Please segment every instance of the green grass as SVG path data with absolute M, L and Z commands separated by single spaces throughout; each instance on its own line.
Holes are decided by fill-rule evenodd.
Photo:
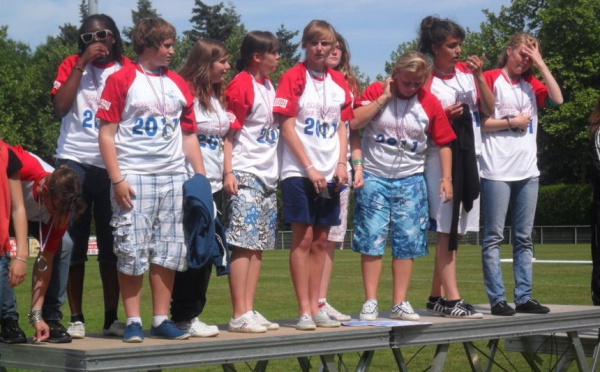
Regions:
M 535 263 L 534 268 L 534 297 L 544 304 L 560 304 L 591 305 L 590 290 L 591 265 Z M 297 307 L 288 267 L 288 251 L 265 252 L 263 256 L 263 268 L 255 307 L 270 319 L 290 318 L 297 316 Z M 359 255 L 347 249 L 336 252 L 333 278 L 328 299 L 338 309 L 355 314 L 359 312 L 363 302 L 363 291 Z M 482 278 L 480 246 L 461 246 L 459 251 L 458 268 L 459 287 L 462 297 L 474 304 L 487 303 Z M 87 333 L 101 332 L 103 317 L 101 286 L 96 262 L 93 257 L 88 263 L 85 286 L 84 305 Z M 208 303 L 200 319 L 210 324 L 226 324 L 232 313 L 227 278 L 213 276 L 209 288 Z M 422 308 L 429 294 L 431 282 L 434 256 L 430 255 L 416 260 L 408 298 L 415 308 Z M 536 245 L 536 258 L 547 260 L 590 260 L 589 245 L 549 245 Z M 402 353 L 407 361 L 414 356 L 409 366 L 413 371 L 425 371 L 431 363 L 435 346 L 423 348 L 403 348 Z M 391 258 L 388 253 L 384 258 L 384 271 L 381 281 L 379 295 L 380 308 L 386 312 L 391 304 Z M 445 367 L 445 371 L 462 371 L 468 369 L 468 364 L 461 344 L 451 345 Z M 17 290 L 22 327 L 30 337 L 34 331 L 25 319 L 29 306 L 29 288 L 22 284 Z M 391 350 L 376 351 L 370 371 L 387 371 L 396 369 Z M 530 369 L 519 353 L 506 353 L 508 360 L 499 354 L 497 358 L 504 368 L 511 370 L 526 371 Z M 272 371 L 295 371 L 300 369 L 296 359 L 271 360 L 268 369 Z M 146 283 L 143 296 L 143 321 L 148 325 L 151 318 L 150 305 L 151 301 L 146 274 Z M 502 264 L 508 299 L 512 303 L 513 283 L 511 264 Z M 356 352 L 344 355 L 344 361 L 351 370 L 355 369 L 359 356 Z M 176 371 L 223 371 L 220 366 L 180 369 Z M 556 357 L 542 355 L 542 370 L 548 370 L 551 363 L 556 363 Z M 504 246 L 502 257 L 511 258 L 511 247 Z M 69 314 L 68 305 L 64 305 L 65 318 L 64 324 L 68 324 Z M 480 342 L 475 345 L 487 351 L 486 342 Z M 237 364 L 238 370 L 250 370 L 243 364 Z M 313 358 L 313 367 L 317 368 L 319 364 L 318 358 Z M 120 319 L 125 318 L 121 308 Z

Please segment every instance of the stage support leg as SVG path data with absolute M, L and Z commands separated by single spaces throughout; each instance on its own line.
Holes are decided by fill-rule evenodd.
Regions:
M 469 361 L 472 371 L 477 372 L 483 372 L 479 355 L 478 355 L 477 351 L 473 345 L 472 342 L 464 342 L 463 345 Z
M 493 339 L 488 342 L 488 347 L 490 351 L 489 354 L 489 358 L 486 367 L 485 372 L 491 372 L 495 361 L 495 355 L 498 348 L 499 340 L 500 339 Z
M 392 348 L 392 350 L 395 360 L 400 371 L 407 372 L 409 371 L 408 367 L 405 361 L 402 353 L 400 349 L 401 348 Z
M 596 347 L 594 348 L 593 359 L 592 372 L 598 372 L 600 367 L 599 365 L 600 353 L 600 330 L 599 332 Z
M 362 353 L 362 354 L 356 369 L 356 372 L 367 372 L 369 368 L 373 358 L 375 352 L 374 350 L 370 350 Z
M 577 331 L 568 331 L 567 334 L 574 349 L 577 357 L 576 361 L 580 371 L 588 371 L 590 370 L 588 366 L 584 350 L 580 339 Z
M 442 372 L 448 352 L 449 348 L 449 344 L 438 344 L 436 350 L 434 360 L 433 360 L 431 368 L 431 372 Z

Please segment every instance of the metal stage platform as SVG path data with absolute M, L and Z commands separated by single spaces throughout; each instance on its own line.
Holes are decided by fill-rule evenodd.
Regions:
M 308 356 L 319 356 L 326 370 L 335 371 L 338 365 L 334 360 L 334 355 L 352 352 L 362 352 L 356 371 L 367 371 L 376 350 L 392 348 L 399 369 L 405 371 L 409 370 L 401 353 L 402 347 L 432 345 L 437 347 L 430 371 L 442 371 L 450 343 L 463 343 L 467 357 L 464 363 L 476 371 L 484 370 L 480 357 L 473 346 L 472 342 L 491 340 L 486 369 L 491 369 L 500 339 L 566 333 L 575 350 L 583 350 L 579 336 L 579 330 L 600 328 L 600 308 L 591 306 L 550 305 L 551 313 L 543 315 L 518 314 L 511 317 L 490 316 L 488 305 L 474 306 L 484 313 L 484 319 L 464 320 L 433 316 L 423 310 L 416 310 L 421 316 L 421 321 L 410 327 L 379 327 L 369 326 L 322 329 L 306 332 L 296 331 L 293 327 L 296 319 L 280 320 L 281 330 L 260 334 L 237 334 L 224 331 L 225 325 L 221 326 L 222 333 L 214 338 L 196 339 L 177 341 L 146 338 L 142 344 L 127 344 L 117 339 L 88 334 L 84 340 L 75 340 L 69 344 L 25 344 L 13 345 L 0 343 L 0 366 L 49 371 L 106 371 L 155 370 L 193 366 L 222 365 L 225 371 L 235 371 L 234 363 L 255 362 L 254 371 L 265 371 L 269 360 L 288 358 L 298 358 L 301 370 L 306 371 L 310 369 Z M 574 353 L 580 371 L 590 371 L 584 351 Z M 380 316 L 383 320 L 388 314 L 383 312 Z M 597 340 L 592 346 L 596 348 Z

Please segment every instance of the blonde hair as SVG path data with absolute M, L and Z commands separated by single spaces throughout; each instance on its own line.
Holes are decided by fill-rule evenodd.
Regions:
M 393 69 L 392 77 L 394 77 L 398 74 L 402 72 L 408 72 L 420 74 L 423 74 L 424 80 L 425 82 L 430 77 L 432 70 L 432 65 L 430 60 L 422 53 L 414 51 L 409 51 L 400 56 Z
M 206 38 L 198 40 L 193 46 L 183 67 L 180 69 L 179 74 L 187 81 L 192 83 L 194 87 L 196 96 L 201 106 L 206 110 L 215 111 L 211 103 L 211 98 L 214 94 L 222 102 L 222 82 L 215 83 L 211 82 L 211 73 L 213 63 L 218 61 L 228 55 L 225 45 L 220 41 Z
M 322 20 L 313 20 L 304 28 L 302 38 L 302 48 L 306 48 L 306 43 L 317 40 L 325 40 L 332 43 L 333 46 L 336 41 L 336 34 L 335 30 L 331 24 L 326 21 Z
M 514 50 L 520 46 L 523 45 L 533 48 L 537 48 L 540 54 L 542 53 L 542 49 L 539 40 L 530 34 L 526 32 L 522 32 L 516 34 L 512 37 L 508 46 L 504 48 L 500 56 L 498 64 L 498 68 L 504 68 L 508 61 L 508 49 Z M 525 76 L 533 75 L 533 67 L 530 68 L 521 75 Z

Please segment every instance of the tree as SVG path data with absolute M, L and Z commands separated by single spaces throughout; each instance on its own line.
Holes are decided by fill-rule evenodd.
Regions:
M 146 18 L 153 18 L 160 17 L 160 15 L 154 7 L 153 9 L 151 0 L 138 0 L 137 5 L 137 10 L 133 10 L 131 11 L 133 27 L 123 27 L 122 32 L 123 38 L 127 40 L 131 40 L 131 34 L 135 26 L 141 19 Z
M 231 3 L 226 7 L 222 2 L 212 6 L 206 5 L 202 0 L 195 0 L 196 5 L 192 11 L 193 15 L 189 22 L 196 26 L 191 30 L 183 32 L 194 42 L 201 38 L 210 38 L 224 42 L 230 37 L 234 30 L 236 25 L 240 22 L 240 15 L 235 11 L 235 6 Z
M 296 37 L 299 33 L 299 31 L 287 31 L 282 23 L 279 28 L 275 34 L 278 40 L 279 44 L 279 49 L 280 59 L 287 61 L 288 65 L 292 66 L 298 63 L 301 57 L 298 50 L 300 43 L 292 43 L 292 39 Z

